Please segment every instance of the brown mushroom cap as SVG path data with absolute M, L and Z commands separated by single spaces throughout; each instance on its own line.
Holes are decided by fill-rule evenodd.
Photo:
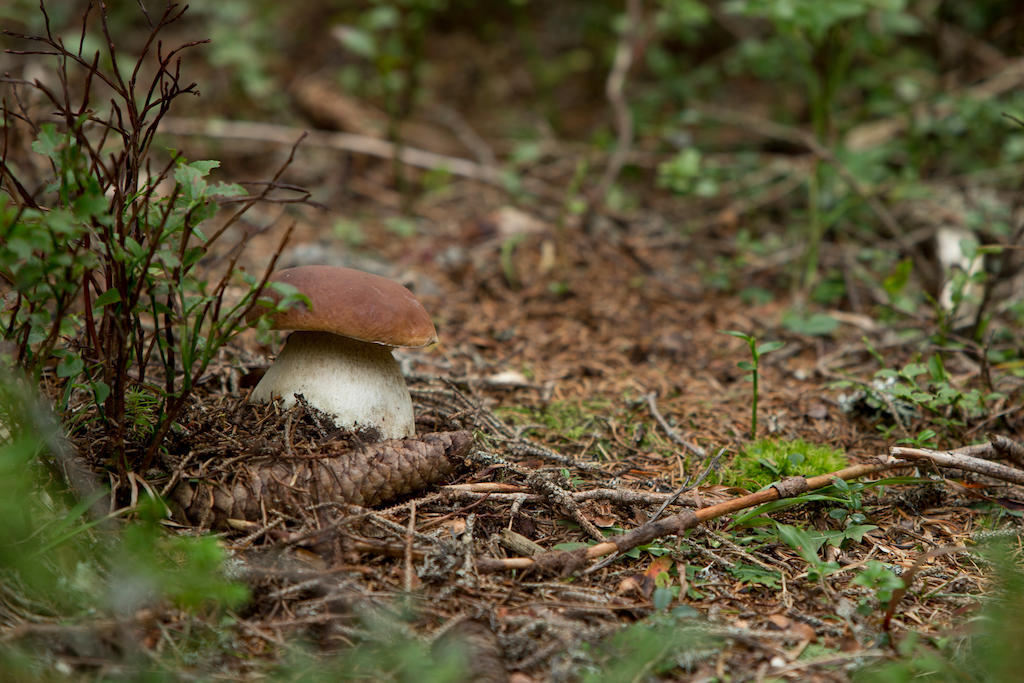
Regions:
M 273 329 L 303 331 L 323 331 L 363 341 L 392 346 L 421 347 L 437 341 L 436 330 L 426 310 L 408 289 L 396 282 L 367 272 L 336 266 L 314 265 L 280 270 L 271 275 L 270 281 L 287 283 L 309 298 L 313 310 L 300 303 L 283 312 L 270 315 Z M 250 321 L 259 316 L 262 309 L 254 308 L 247 317 Z M 268 289 L 264 295 L 277 300 L 281 297 Z

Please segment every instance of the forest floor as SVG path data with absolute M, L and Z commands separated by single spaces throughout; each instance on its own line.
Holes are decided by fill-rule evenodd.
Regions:
M 320 206 L 261 204 L 223 236 L 223 247 L 242 246 L 241 264 L 255 274 L 267 266 L 286 230 L 294 231 L 276 267 L 331 263 L 368 270 L 408 285 L 432 315 L 441 341 L 429 348 L 395 351 L 411 386 L 419 433 L 470 431 L 474 440 L 454 471 L 416 492 L 366 508 L 317 499 L 298 511 L 268 509 L 217 529 L 236 576 L 251 586 L 252 600 L 199 637 L 193 621 L 170 610 L 136 615 L 118 626 L 156 660 L 177 662 L 181 676 L 243 678 L 305 671 L 440 681 L 445 643 L 457 642 L 469 652 L 470 680 L 748 680 L 847 680 L 858 670 L 963 634 L 991 579 L 973 544 L 991 529 L 1020 533 L 1021 488 L 960 471 L 905 465 L 743 521 L 730 514 L 562 572 L 555 566 L 509 569 L 494 561 L 592 546 L 648 522 L 744 496 L 761 487 L 722 480 L 752 443 L 752 410 L 756 400 L 757 436 L 772 439 L 784 456 L 807 453 L 807 443 L 841 452 L 838 466 L 877 462 L 901 439 L 953 449 L 998 435 L 1024 440 L 1019 367 L 992 368 L 980 346 L 948 329 L 943 337 L 929 313 L 897 311 L 885 288 L 858 265 L 860 236 L 829 235 L 816 252 L 817 272 L 840 280 L 846 292 L 827 304 L 813 304 L 802 281 L 807 245 L 798 237 L 806 201 L 797 193 L 817 159 L 791 140 L 764 152 L 765 193 L 680 198 L 656 187 L 658 157 L 639 140 L 618 183 L 632 198 L 611 208 L 586 195 L 608 151 L 547 137 L 538 156 L 517 166 L 518 190 L 466 176 L 511 153 L 510 143 L 488 129 L 493 111 L 443 126 L 410 118 L 401 132 L 406 146 L 478 162 L 447 175 L 443 157 L 419 157 L 426 169 L 396 163 L 379 144 L 369 156 L 330 142 L 330 131 L 355 131 L 363 141 L 383 142 L 381 117 L 314 78 L 288 86 L 295 108 L 290 126 L 254 127 L 215 93 L 187 118 L 167 118 L 161 141 L 192 159 L 220 159 L 219 180 L 269 178 L 304 129 L 316 126 L 324 134 L 301 145 L 283 181 L 309 189 Z M 136 500 L 141 482 L 164 494 L 183 481 L 219 476 L 276 458 L 309 459 L 324 449 L 360 448 L 359 440 L 326 427 L 311 413 L 248 405 L 245 399 L 281 343 L 248 331 L 219 353 L 156 469 L 114 486 L 120 501 Z M 967 420 L 956 407 L 899 402 L 874 383 L 878 370 L 898 370 L 940 354 L 946 386 L 1000 393 Z M 764 132 L 733 124 L 718 142 L 724 154 L 764 143 Z M 728 330 L 784 345 L 760 357 L 757 393 L 742 363 L 752 360 L 748 343 Z M 109 651 L 82 651 L 64 642 L 71 664 L 106 675 Z M 920 245 L 938 228 L 909 207 L 897 216 Z M 871 239 L 870 249 L 917 258 L 906 235 Z M 762 93 L 740 89 L 720 106 L 742 118 Z M 211 526 L 179 515 L 166 522 L 175 534 L 207 532 Z M 99 461 L 102 445 L 83 430 L 74 445 Z M 605 111 L 605 100 L 592 94 L 573 113 Z M 206 126 L 216 116 L 235 119 L 236 125 Z
M 982 564 L 964 548 L 979 528 L 1020 522 L 1004 513 L 1019 508 L 1019 492 L 907 466 L 890 474 L 919 476 L 825 500 L 811 500 L 771 516 L 780 522 L 824 534 L 850 527 L 837 507 L 870 527 L 810 551 L 836 567 L 825 579 L 773 528 L 716 518 L 681 537 L 660 538 L 610 562 L 594 562 L 570 577 L 539 571 L 479 570 L 483 560 L 524 554 L 506 539 L 511 530 L 544 550 L 571 549 L 640 526 L 667 503 L 666 515 L 744 495 L 746 489 L 717 483 L 717 474 L 750 443 L 752 384 L 737 363 L 750 359 L 746 341 L 724 334 L 733 329 L 786 344 L 761 358 L 757 432 L 786 446 L 798 439 L 843 451 L 850 463 L 873 462 L 900 436 L 913 435 L 928 416 L 910 411 L 901 430 L 887 439 L 875 427 L 885 416 L 843 398 L 869 383 L 880 366 L 869 345 L 897 369 L 916 357 L 926 334 L 913 323 L 888 326 L 865 314 L 830 311 L 842 324 L 826 335 L 797 335 L 782 323 L 795 298 L 775 286 L 794 258 L 740 253 L 728 215 L 689 235 L 656 210 L 593 218 L 587 226 L 558 204 L 519 204 L 501 191 L 464 179 L 409 205 L 390 189 L 390 169 L 379 168 L 380 185 L 368 174 L 342 208 L 293 210 L 268 229 L 242 228 L 253 270 L 265 262 L 287 224 L 296 230 L 278 266 L 329 263 L 365 268 L 404 282 L 415 292 L 436 320 L 441 342 L 429 349 L 397 351 L 413 390 L 419 432 L 473 430 L 474 455 L 438 485 L 372 509 L 311 507 L 298 517 L 268 512 L 223 537 L 254 589 L 254 600 L 235 617 L 241 672 L 282 656 L 286 643 L 307 642 L 315 652 L 348 652 L 357 621 L 371 606 L 402 615 L 411 631 L 435 644 L 457 633 L 470 648 L 473 680 L 562 680 L 601 670 L 612 681 L 644 672 L 701 679 L 760 676 L 833 680 L 886 657 L 910 632 L 930 637 L 954 633 L 986 584 Z M 290 429 L 289 452 L 308 456 L 334 437 L 301 413 L 265 412 L 253 420 L 243 399 L 276 349 L 249 334 L 225 352 L 184 424 L 193 437 L 178 454 L 203 452 L 207 458 L 279 457 Z M 705 265 L 717 257 L 730 278 L 776 292 L 770 302 L 751 302 L 708 285 Z M 913 579 L 909 589 L 888 613 L 867 573 L 872 560 Z M 1021 415 L 1003 405 L 959 436 L 967 444 L 992 430 L 1020 438 Z M 336 211 L 357 218 L 364 231 L 357 246 L 339 239 L 330 216 Z M 946 370 L 963 383 L 977 379 L 982 367 L 965 353 L 949 356 Z M 416 227 L 398 237 L 391 222 L 401 215 Z

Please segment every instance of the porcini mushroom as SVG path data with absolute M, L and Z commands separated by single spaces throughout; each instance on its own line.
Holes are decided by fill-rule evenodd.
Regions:
M 251 394 L 250 402 L 267 402 L 280 398 L 286 408 L 294 404 L 296 395 L 301 395 L 309 405 L 331 416 L 339 427 L 356 430 L 370 428 L 377 430 L 384 439 L 409 437 L 416 434 L 411 398 L 399 366 L 392 354 L 392 347 L 422 347 L 437 341 L 436 330 L 426 310 L 407 288 L 391 280 L 362 271 L 335 266 L 304 266 L 279 271 L 271 276 L 271 281 L 289 284 L 308 297 L 311 307 L 301 304 L 269 316 L 272 329 L 293 330 L 280 353 Z M 254 310 L 250 315 L 253 320 L 262 311 Z

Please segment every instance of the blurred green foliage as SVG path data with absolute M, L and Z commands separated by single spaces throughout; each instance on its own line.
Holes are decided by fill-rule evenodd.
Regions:
M 133 511 L 127 510 L 100 519 L 88 511 L 104 491 L 79 501 L 58 481 L 71 453 L 61 440 L 55 417 L 22 377 L 0 367 L 0 515 L 5 521 L 0 527 L 0 613 L 27 615 L 68 625 L 66 637 L 75 637 L 81 647 L 91 639 L 102 640 L 102 635 L 86 628 L 78 631 L 74 625 L 104 618 L 134 620 L 141 610 L 172 608 L 184 610 L 183 620 L 201 633 L 210 618 L 248 601 L 248 587 L 230 579 L 225 574 L 226 555 L 216 538 L 167 535 L 160 524 L 166 510 L 161 502 L 144 498 Z M 44 674 L 48 666 L 45 658 L 30 657 L 31 641 L 14 638 L 0 641 L 0 668 L 11 676 L 33 678 Z M 126 663 L 139 654 L 135 651 L 122 651 Z M 123 525 L 118 518 L 129 513 L 136 519 Z

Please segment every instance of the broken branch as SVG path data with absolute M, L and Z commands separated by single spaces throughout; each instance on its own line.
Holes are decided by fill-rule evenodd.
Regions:
M 484 558 L 477 560 L 477 570 L 482 571 L 499 571 L 509 569 L 527 569 L 536 568 L 564 575 L 579 571 L 588 561 L 613 553 L 621 553 L 664 536 L 677 535 L 706 521 L 775 500 L 794 496 L 829 485 L 836 479 L 849 480 L 906 465 L 898 461 L 891 461 L 851 466 L 835 472 L 807 478 L 801 477 L 789 477 L 763 490 L 693 511 L 688 510 L 665 518 L 644 524 L 628 532 L 601 543 L 574 551 L 551 551 L 532 557 L 503 558 Z

